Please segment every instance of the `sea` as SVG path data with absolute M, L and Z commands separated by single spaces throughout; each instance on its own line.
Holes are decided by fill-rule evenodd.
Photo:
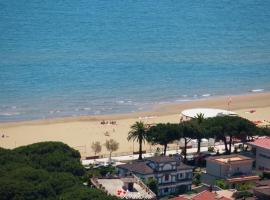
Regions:
M 203 1 L 199 0 L 115 0 L 111 1 L 95 0 L 45 0 L 0 0 L 0 122 L 5 122 L 92 115 L 127 113 L 148 110 L 154 105 L 161 104 L 183 102 L 219 96 L 237 95 L 270 91 L 270 1 L 246 0 L 207 0 Z

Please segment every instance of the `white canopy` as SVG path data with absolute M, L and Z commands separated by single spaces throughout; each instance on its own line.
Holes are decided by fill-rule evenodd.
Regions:
M 205 108 L 194 108 L 196 109 L 191 109 L 183 110 L 181 114 L 186 117 L 189 118 L 193 118 L 197 117 L 198 114 L 203 114 L 204 116 L 204 118 L 209 118 L 218 116 L 231 115 L 237 115 L 236 113 L 231 111 L 219 109 Z

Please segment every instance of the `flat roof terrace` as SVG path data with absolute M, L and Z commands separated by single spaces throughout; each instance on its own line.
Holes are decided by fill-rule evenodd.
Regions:
M 236 163 L 236 164 L 240 162 L 247 162 L 245 161 L 251 162 L 254 160 L 250 158 L 245 156 L 240 155 L 236 155 L 232 154 L 234 155 L 217 156 L 207 158 L 208 161 L 216 162 L 220 164 L 232 164 Z
M 237 157 L 233 157 L 229 158 L 221 158 L 215 159 L 220 162 L 227 163 L 231 161 L 239 161 L 243 160 L 243 158 Z
M 135 178 L 134 181 L 129 181 L 125 178 L 97 178 L 93 181 L 92 179 L 92 183 L 109 194 L 120 198 L 129 199 L 155 199 L 155 197 L 154 193 L 143 185 L 138 182 L 137 182 Z M 133 189 L 134 190 L 130 191 L 127 189 L 123 189 L 124 184 L 128 181 L 128 182 L 133 182 Z

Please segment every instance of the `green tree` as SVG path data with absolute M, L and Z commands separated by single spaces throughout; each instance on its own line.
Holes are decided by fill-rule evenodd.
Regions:
M 180 131 L 179 138 L 179 139 L 182 138 L 184 139 L 184 150 L 183 148 L 182 153 L 184 156 L 184 162 L 186 162 L 187 158 L 186 160 L 187 152 L 187 147 L 188 143 L 192 140 L 194 132 L 192 127 L 192 123 L 191 125 L 190 121 L 188 121 L 180 123 L 178 127 L 179 127 L 179 133 Z
M 60 142 L 43 142 L 17 148 L 12 150 L 8 150 L 0 148 L 0 200 L 7 200 L 23 199 L 28 200 L 41 200 L 46 199 L 50 200 L 61 199 L 83 199 L 87 200 L 94 199 L 105 199 L 109 200 L 118 199 L 115 197 L 111 197 L 96 189 L 93 189 L 83 185 L 83 178 L 85 175 L 85 171 L 80 161 L 80 154 L 75 150 Z
M 116 151 L 119 147 L 119 143 L 112 139 L 108 139 L 110 140 L 106 140 L 105 145 L 106 148 L 109 152 L 109 163 L 111 163 L 111 156 L 112 152 Z
M 150 128 L 147 133 L 147 141 L 153 144 L 157 144 L 165 146 L 164 147 L 163 155 L 166 155 L 167 148 L 169 143 L 171 143 L 175 140 L 179 138 L 179 132 L 178 125 L 176 124 L 169 124 L 171 123 L 164 124 L 160 123 Z
M 137 159 L 142 160 L 142 143 L 145 142 L 146 138 L 146 126 L 143 122 L 139 121 L 141 122 L 134 122 L 136 123 L 132 125 L 131 128 L 130 132 L 128 134 L 128 138 L 127 136 L 128 141 L 133 140 L 133 141 L 137 141 L 139 144 L 139 158 Z
M 260 134 L 261 132 L 260 128 L 256 127 L 253 123 L 248 120 L 245 119 L 237 116 L 218 116 L 216 117 L 207 119 L 204 123 L 207 128 L 208 132 L 209 135 L 217 140 L 222 140 L 225 146 L 225 150 L 226 154 L 230 154 L 231 152 L 234 137 L 235 138 L 240 139 L 244 143 L 249 140 L 255 135 Z
M 229 185 L 222 179 L 218 180 L 216 180 L 216 185 L 222 189 L 223 189 L 226 190 L 224 189 L 229 189 Z
M 98 142 L 93 142 L 91 146 L 91 147 L 94 152 L 94 153 L 96 157 L 96 154 L 101 152 L 102 148 L 101 144 L 99 143 L 101 142 L 96 141 Z
M 150 179 L 148 179 L 146 183 L 146 184 L 150 190 L 156 194 L 157 194 L 158 190 L 158 181 L 156 179 L 152 178 Z
M 193 176 L 193 178 L 192 183 L 197 186 L 201 184 L 201 174 L 199 173 L 195 173 Z

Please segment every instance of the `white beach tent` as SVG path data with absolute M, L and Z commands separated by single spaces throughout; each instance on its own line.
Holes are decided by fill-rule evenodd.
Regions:
M 188 109 L 184 110 L 181 112 L 181 116 L 183 119 L 184 120 L 188 120 L 194 118 L 196 118 L 198 114 L 203 114 L 204 118 L 209 118 L 219 116 L 225 116 L 227 115 L 234 116 L 238 115 L 236 113 L 231 111 L 219 109 L 207 108 L 196 108 L 194 109 Z

